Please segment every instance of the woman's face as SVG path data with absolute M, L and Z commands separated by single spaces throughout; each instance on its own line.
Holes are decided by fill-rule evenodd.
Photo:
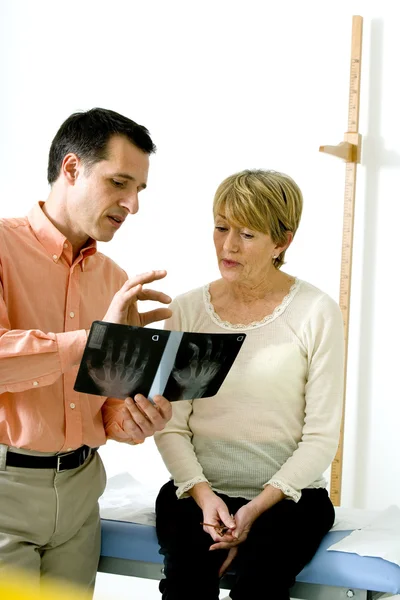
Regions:
M 223 278 L 229 282 L 242 283 L 248 283 L 256 285 L 265 280 L 275 268 L 273 264 L 273 257 L 277 256 L 284 248 L 275 244 L 269 235 L 255 231 L 245 227 L 239 227 L 228 222 L 223 214 L 218 214 L 215 219 L 214 242 L 220 271 Z

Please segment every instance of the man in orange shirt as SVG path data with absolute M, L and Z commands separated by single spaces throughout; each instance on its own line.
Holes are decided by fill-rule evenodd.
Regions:
M 129 279 L 123 270 L 96 249 L 96 241 L 110 241 L 128 216 L 138 211 L 138 193 L 146 187 L 150 155 L 155 148 L 146 128 L 110 110 L 93 109 L 85 113 L 73 114 L 62 124 L 53 141 L 49 152 L 48 179 L 51 189 L 47 201 L 36 204 L 26 218 L 0 219 L 0 571 L 10 565 L 31 571 L 38 581 L 51 577 L 66 578 L 89 589 L 93 588 L 100 549 L 100 526 L 98 500 L 104 489 L 106 480 L 103 466 L 96 449 L 110 439 L 135 444 L 162 429 L 171 416 L 171 406 L 165 398 L 156 396 L 154 405 L 142 396 L 123 400 L 85 395 L 72 390 L 91 323 L 95 320 L 141 326 L 170 317 L 171 310 L 159 307 L 146 313 L 138 313 L 137 300 L 152 300 L 168 304 L 170 297 L 143 286 L 166 276 L 165 271 L 153 271 Z

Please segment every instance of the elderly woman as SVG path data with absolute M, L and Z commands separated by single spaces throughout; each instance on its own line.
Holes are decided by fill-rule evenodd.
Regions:
M 321 540 L 334 523 L 334 510 L 326 490 L 323 474 L 333 459 L 338 443 L 342 405 L 344 348 L 342 317 L 338 306 L 329 296 L 310 284 L 281 271 L 285 254 L 298 228 L 302 209 L 302 194 L 295 182 L 285 174 L 271 171 L 247 170 L 229 177 L 219 186 L 214 199 L 214 241 L 221 279 L 177 297 L 172 304 L 173 315 L 166 323 L 167 329 L 201 332 L 246 332 L 247 338 L 219 393 L 214 397 L 174 403 L 172 419 L 163 431 L 156 434 L 156 443 L 172 478 L 160 491 L 156 502 L 157 532 L 165 567 L 165 579 L 159 582 L 163 600 L 216 600 L 219 596 L 219 578 L 234 559 L 235 578 L 230 595 L 233 600 L 287 600 L 296 576 L 315 553 Z

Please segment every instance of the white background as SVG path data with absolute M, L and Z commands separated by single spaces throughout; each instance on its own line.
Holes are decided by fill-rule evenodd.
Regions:
M 400 162 L 399 7 L 394 1 L 279 1 L 259 0 L 190 2 L 174 0 L 90 1 L 0 0 L 0 166 L 0 216 L 24 216 L 34 202 L 47 197 L 46 173 L 48 148 L 61 122 L 74 111 L 99 106 L 114 109 L 147 126 L 159 150 L 152 158 L 148 190 L 141 194 L 140 213 L 129 220 L 111 243 L 101 248 L 132 275 L 153 268 L 167 268 L 169 275 L 160 287 L 172 296 L 214 279 L 218 274 L 212 246 L 212 197 L 217 186 L 227 175 L 244 168 L 262 167 L 285 171 L 296 180 L 304 192 L 305 206 L 301 227 L 287 256 L 287 271 L 320 287 L 338 300 L 344 179 L 344 163 L 317 151 L 321 144 L 339 144 L 347 127 L 351 18 L 354 13 L 364 15 L 364 36 L 360 128 L 363 138 L 363 158 L 358 172 L 346 418 L 346 433 L 342 505 L 376 509 L 400 502 L 399 449 L 400 410 L 398 376 L 400 327 L 398 289 L 400 198 Z M 102 452 L 109 475 L 128 470 L 136 479 L 160 486 L 168 477 L 151 439 L 139 449 L 110 443 Z M 108 598 L 157 598 L 156 583 L 100 577 L 98 588 Z

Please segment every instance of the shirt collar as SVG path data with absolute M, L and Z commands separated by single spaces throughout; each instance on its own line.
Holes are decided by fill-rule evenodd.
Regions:
M 28 220 L 33 231 L 39 241 L 48 253 L 55 260 L 60 258 L 66 247 L 70 246 L 67 239 L 53 224 L 48 218 L 42 209 L 44 202 L 40 201 L 32 208 L 28 215 Z M 89 238 L 85 246 L 81 249 L 80 254 L 81 259 L 85 258 L 97 251 L 97 245 L 95 240 Z

